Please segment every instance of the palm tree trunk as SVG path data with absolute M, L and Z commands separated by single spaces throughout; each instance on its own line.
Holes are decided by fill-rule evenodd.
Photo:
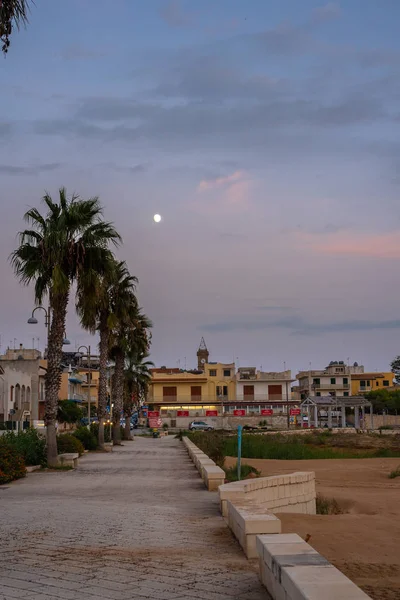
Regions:
M 107 410 L 107 364 L 108 354 L 109 332 L 107 324 L 107 316 L 103 316 L 100 321 L 99 365 L 99 378 L 98 401 L 99 436 L 98 441 L 100 447 L 104 449 L 104 421 Z
M 113 388 L 113 441 L 114 445 L 121 445 L 120 418 L 123 405 L 123 392 L 124 370 L 124 355 L 122 351 L 117 353 L 115 360 L 115 380 Z
M 61 381 L 61 370 L 62 350 L 65 327 L 65 323 L 69 293 L 56 296 L 50 294 L 50 305 L 52 312 L 52 316 L 48 338 L 47 359 L 48 362 L 45 380 L 45 410 L 44 419 L 46 427 L 47 439 L 47 461 L 49 466 L 56 466 L 58 462 L 57 439 L 55 423 L 56 423 L 58 407 L 58 397 Z
M 125 421 L 124 436 L 124 440 L 130 440 L 132 439 L 130 429 L 130 419 L 131 415 L 127 416 L 126 414 L 125 417 Z

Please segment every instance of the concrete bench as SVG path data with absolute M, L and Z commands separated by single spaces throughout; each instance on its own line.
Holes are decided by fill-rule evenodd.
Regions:
M 270 513 L 265 511 L 264 507 L 259 505 L 250 503 L 242 504 L 234 504 L 228 501 L 227 503 L 228 511 L 228 525 L 238 541 L 248 559 L 257 558 L 256 539 L 258 534 L 281 534 L 281 522 L 277 517 Z
M 78 453 L 66 453 L 58 455 L 59 463 L 63 466 L 69 466 L 75 469 L 78 465 L 78 461 L 79 455 Z
M 218 490 L 219 486 L 223 484 L 225 480 L 225 474 L 224 470 L 219 467 L 215 465 L 205 465 L 202 467 L 203 479 L 206 486 L 209 491 L 214 491 Z
M 312 547 L 296 534 L 278 534 L 274 535 L 261 535 L 256 538 L 256 548 L 259 560 L 260 576 L 262 582 L 274 600 L 337 600 L 368 600 L 368 596 L 342 573 L 332 565 Z
M 223 516 L 227 517 L 227 501 L 235 502 L 250 502 L 263 505 L 266 511 L 277 512 L 287 512 L 309 514 L 316 514 L 316 503 L 315 474 L 311 472 L 296 472 L 291 474 L 258 478 L 225 484 L 219 489 L 220 505 Z
M 108 452 L 112 452 L 113 450 L 113 443 L 111 442 L 105 442 L 103 446 L 104 451 Z

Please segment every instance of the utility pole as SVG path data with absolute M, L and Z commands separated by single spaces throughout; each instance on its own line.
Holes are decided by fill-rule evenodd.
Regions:
M 286 395 L 286 399 L 287 419 L 287 428 L 289 431 L 290 427 L 290 407 L 289 403 L 288 386 L 288 382 L 286 376 L 286 362 L 284 362 L 284 371 L 285 381 Z

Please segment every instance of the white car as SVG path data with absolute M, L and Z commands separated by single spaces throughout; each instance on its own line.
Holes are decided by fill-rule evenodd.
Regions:
M 202 421 L 192 421 L 189 426 L 189 430 L 194 431 L 198 430 L 199 431 L 209 431 L 214 430 L 213 426 Z

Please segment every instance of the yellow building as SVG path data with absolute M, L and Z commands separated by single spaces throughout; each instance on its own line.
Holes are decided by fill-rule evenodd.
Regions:
M 392 372 L 373 372 L 371 373 L 363 373 L 351 374 L 351 395 L 354 396 L 361 395 L 368 392 L 393 387 L 393 380 L 394 376 Z
M 148 403 L 153 406 L 155 410 L 160 410 L 162 415 L 177 411 L 181 412 L 188 412 L 190 416 L 207 411 L 221 411 L 223 402 L 235 398 L 236 389 L 235 370 L 235 364 L 211 363 L 204 363 L 204 371 L 197 370 L 187 371 L 166 368 L 152 369 L 152 380 L 149 392 Z

